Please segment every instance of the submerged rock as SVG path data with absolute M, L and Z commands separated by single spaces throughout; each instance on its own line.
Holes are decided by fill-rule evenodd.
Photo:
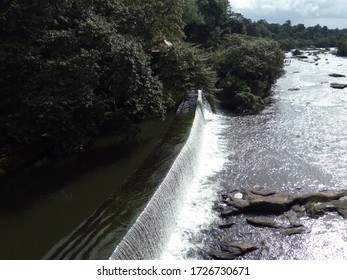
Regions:
M 329 76 L 334 77 L 341 78 L 342 77 L 346 77 L 346 76 L 342 74 L 332 73 L 333 74 L 329 74 Z
M 288 91 L 299 91 L 301 89 L 299 88 L 289 88 Z

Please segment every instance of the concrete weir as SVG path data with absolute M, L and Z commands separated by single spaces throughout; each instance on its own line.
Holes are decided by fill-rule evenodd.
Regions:
M 159 258 L 166 243 L 172 231 L 187 190 L 193 178 L 194 170 L 197 163 L 199 151 L 199 138 L 202 132 L 204 124 L 203 107 L 202 94 L 200 91 L 188 94 L 186 101 L 182 103 L 178 110 L 180 114 L 189 112 L 195 107 L 196 111 L 191 130 L 187 141 L 178 155 L 163 181 L 157 189 L 147 205 L 117 247 L 110 258 L 111 259 L 155 259 Z

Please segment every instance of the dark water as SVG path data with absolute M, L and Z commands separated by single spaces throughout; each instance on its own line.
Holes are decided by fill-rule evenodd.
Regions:
M 347 189 L 347 89 L 339 90 L 330 88 L 330 82 L 339 82 L 346 83 L 346 78 L 339 78 L 328 77 L 332 73 L 347 74 L 347 60 L 328 54 L 321 54 L 317 63 L 312 56 L 306 62 L 293 59 L 290 65 L 285 67 L 286 73 L 275 86 L 270 106 L 259 115 L 255 116 L 234 117 L 225 112 L 210 117 L 205 128 L 207 132 L 204 138 L 205 148 L 202 155 L 204 164 L 191 187 L 191 194 L 183 208 L 181 218 L 163 256 L 164 259 L 185 259 L 208 258 L 208 251 L 218 246 L 218 241 L 227 238 L 254 242 L 260 245 L 260 249 L 242 257 L 246 259 L 347 259 L 347 221 L 333 213 L 318 219 L 301 218 L 301 222 L 312 232 L 293 236 L 283 236 L 279 231 L 252 227 L 247 224 L 243 215 L 234 218 L 235 226 L 227 230 L 219 230 L 217 224 L 222 221 L 217 212 L 212 210 L 212 206 L 220 201 L 219 195 L 225 192 L 257 185 L 278 191 L 297 192 L 308 192 L 329 189 Z
M 1 184 L 5 184 L 23 189 L 9 195 L 2 195 L 0 199 L 0 259 L 41 259 L 58 242 L 69 234 L 101 205 L 141 163 L 148 155 L 159 140 L 163 136 L 172 120 L 172 116 L 169 116 L 166 121 L 149 121 L 142 124 L 142 131 L 137 142 L 120 145 L 116 138 L 107 138 L 101 139 L 83 156 L 71 159 L 54 166 L 33 172 L 22 172 L 6 179 L 2 178 Z

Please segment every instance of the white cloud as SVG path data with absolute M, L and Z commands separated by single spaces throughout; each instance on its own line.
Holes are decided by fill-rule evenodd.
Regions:
M 346 22 L 347 4 L 347 0 L 267 0 L 229 0 L 233 11 L 242 13 L 246 17 L 254 20 L 265 19 L 270 22 L 277 22 L 282 23 L 289 19 L 293 22 L 302 22 L 309 21 L 318 23 L 324 26 L 324 22 L 327 18 L 336 25 L 338 25 L 330 28 L 340 27 L 341 28 L 347 27 L 347 25 L 341 22 Z M 343 24 L 343 26 L 339 26 L 339 22 Z

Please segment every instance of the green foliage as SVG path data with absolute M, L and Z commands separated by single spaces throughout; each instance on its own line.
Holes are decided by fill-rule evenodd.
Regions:
M 2 101 L 0 105 L 0 133 L 5 137 L 26 145 L 31 145 L 42 140 L 42 135 L 48 135 L 58 152 L 70 153 L 82 150 L 100 134 L 101 130 L 112 127 L 114 132 L 125 132 L 139 120 L 165 114 L 170 98 L 163 95 L 162 84 L 154 75 L 150 65 L 150 58 L 143 46 L 133 37 L 118 33 L 119 24 L 112 20 L 125 7 L 113 10 L 118 1 L 97 1 L 98 5 L 94 5 L 94 1 L 65 1 L 57 3 L 50 1 L 32 1 L 18 6 L 16 1 L 6 1 L 1 19 L 0 70 L 2 74 L 0 78 L 0 84 Z M 113 12 L 105 17 L 109 8 Z
M 222 89 L 218 95 L 224 107 L 239 111 L 242 106 L 246 112 L 257 112 L 263 107 L 264 103 L 262 99 L 268 96 L 272 85 L 283 73 L 283 63 L 284 55 L 277 43 L 272 40 L 250 37 L 239 35 L 234 35 L 229 37 L 225 44 L 216 54 L 214 58 L 215 67 L 217 71 L 219 79 L 217 86 Z
M 148 0 L 114 0 L 114 2 L 118 2 L 125 8 L 113 18 L 119 25 L 118 29 L 123 33 L 129 34 L 141 39 L 144 44 L 149 47 L 152 45 L 156 44 L 165 39 L 173 41 L 176 41 L 184 38 L 182 17 L 183 11 L 183 0 L 162 0 L 158 1 Z
M 337 54 L 341 56 L 347 56 L 347 41 L 346 39 L 342 41 L 339 44 L 338 48 L 338 52 Z
M 216 74 L 207 63 L 207 56 L 204 51 L 187 43 L 177 43 L 171 48 L 161 51 L 158 62 L 155 66 L 158 70 L 160 80 L 162 81 L 167 92 L 174 93 L 174 98 L 176 102 L 181 100 L 182 96 L 187 90 L 195 88 L 196 89 L 203 89 L 209 92 L 214 92 L 217 79 Z

